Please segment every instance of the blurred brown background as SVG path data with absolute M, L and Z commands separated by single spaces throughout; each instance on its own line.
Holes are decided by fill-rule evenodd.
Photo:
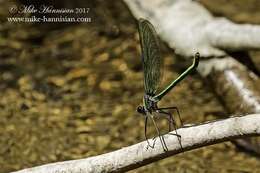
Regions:
M 10 7 L 19 4 L 9 1 L 0 1 L 0 95 L 0 164 L 2 173 L 52 162 L 83 158 L 109 152 L 144 140 L 144 125 L 143 118 L 138 115 L 135 110 L 142 100 L 143 92 L 143 81 L 139 41 L 136 22 L 123 2 L 119 1 L 82 1 L 55 1 L 57 8 L 90 7 L 88 16 L 92 18 L 90 23 L 44 23 L 40 24 L 32 23 L 12 23 L 7 21 L 7 17 L 24 14 L 9 14 Z M 239 149 L 229 142 L 228 142 L 180 154 L 138 169 L 131 172 L 254 172 L 259 172 L 260 168 L 259 157 Z M 226 111 L 214 94 L 209 86 L 205 85 L 199 75 L 195 73 L 176 87 L 161 101 L 160 105 L 176 105 L 180 110 L 182 118 L 185 123 L 197 123 L 218 118 L 224 118 L 218 115 L 227 115 Z M 201 1 L 215 16 L 223 16 L 239 23 L 249 23 L 260 24 L 260 2 L 256 0 L 203 0 Z M 179 57 L 174 56 L 174 52 L 161 42 L 161 47 L 165 65 L 164 79 L 161 85 L 164 86 L 183 71 L 190 63 Z M 257 68 L 260 69 L 260 52 L 252 51 L 250 55 Z M 55 3 L 49 0 L 49 4 Z

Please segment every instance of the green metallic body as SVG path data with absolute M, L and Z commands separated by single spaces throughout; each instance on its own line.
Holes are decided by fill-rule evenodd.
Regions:
M 199 57 L 200 57 L 199 53 L 196 53 L 194 57 L 193 64 L 186 70 L 176 79 L 162 91 L 157 95 L 153 97 L 154 99 L 158 101 L 162 99 L 169 91 L 181 81 L 194 70 L 196 69 L 199 63 Z

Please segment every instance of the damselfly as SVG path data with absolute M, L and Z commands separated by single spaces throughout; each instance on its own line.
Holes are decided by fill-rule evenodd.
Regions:
M 147 135 L 147 122 L 149 118 L 155 127 L 159 138 L 162 145 L 163 149 L 167 151 L 168 149 L 166 145 L 165 141 L 159 129 L 155 120 L 155 116 L 163 116 L 167 117 L 169 124 L 169 132 L 171 131 L 171 127 L 174 126 L 176 132 L 176 126 L 175 122 L 171 113 L 166 110 L 175 110 L 177 113 L 180 120 L 181 121 L 180 115 L 177 107 L 172 107 L 158 108 L 157 104 L 169 91 L 181 81 L 197 67 L 199 62 L 199 57 L 201 56 L 197 52 L 194 57 L 193 64 L 188 68 L 176 79 L 171 82 L 165 89 L 158 93 L 157 91 L 159 86 L 160 81 L 162 76 L 161 73 L 162 60 L 160 55 L 159 44 L 157 36 L 154 28 L 152 24 L 147 20 L 143 19 L 139 19 L 138 23 L 138 27 L 141 47 L 142 58 L 142 62 L 144 73 L 144 87 L 145 93 L 143 99 L 143 106 L 138 106 L 137 111 L 145 117 L 145 137 L 149 146 L 153 148 L 155 144 L 151 145 L 148 140 Z M 180 136 L 176 133 L 178 140 Z

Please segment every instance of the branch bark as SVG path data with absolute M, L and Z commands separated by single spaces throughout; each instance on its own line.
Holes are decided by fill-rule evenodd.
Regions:
M 183 150 L 181 148 L 178 140 L 175 135 L 163 135 L 169 151 L 165 153 L 159 140 L 156 140 L 154 148 L 147 148 L 147 143 L 146 141 L 108 153 L 84 159 L 69 161 L 48 164 L 15 172 L 12 173 L 27 173 L 66 172 L 73 173 L 84 172 L 89 173 L 96 172 L 94 173 L 122 172 L 131 170 L 164 158 L 172 156 L 182 152 L 222 142 L 247 136 L 251 136 L 260 135 L 260 114 L 253 114 L 240 117 L 232 117 L 224 120 L 220 120 L 199 125 L 186 127 L 178 129 L 178 134 L 181 135 L 181 142 Z M 170 133 L 176 133 L 174 131 Z

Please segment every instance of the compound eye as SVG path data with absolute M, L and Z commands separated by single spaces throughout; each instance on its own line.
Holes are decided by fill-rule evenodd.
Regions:
M 137 112 L 140 113 L 142 113 L 143 115 L 144 111 L 144 110 L 142 106 L 138 106 L 137 108 Z

